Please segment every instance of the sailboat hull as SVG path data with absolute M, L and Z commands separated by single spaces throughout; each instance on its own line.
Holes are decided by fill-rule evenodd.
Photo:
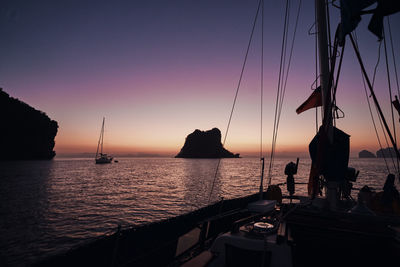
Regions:
M 221 201 L 186 214 L 140 226 L 119 230 L 115 234 L 104 236 L 62 254 L 54 255 L 39 262 L 34 266 L 110 266 L 113 261 L 115 266 L 180 266 L 185 263 L 189 266 L 203 266 L 189 264 L 190 260 L 207 251 L 218 237 L 228 233 L 235 228 L 241 230 L 242 222 L 246 223 L 254 214 L 245 209 L 249 203 L 256 201 L 259 197 L 258 193 L 253 195 L 240 198 Z M 275 212 L 270 218 L 282 218 L 283 214 L 287 214 L 276 234 L 276 245 L 271 243 L 265 243 L 253 235 L 248 235 L 251 243 L 262 243 L 262 250 L 266 249 L 272 253 L 269 257 L 270 266 L 282 266 L 286 264 L 294 267 L 305 266 L 374 266 L 399 266 L 398 253 L 400 246 L 400 230 L 394 231 L 400 224 L 399 218 L 393 217 L 366 217 L 346 213 L 312 210 L 287 204 L 281 204 L 280 211 L 284 213 Z M 180 241 L 184 241 L 186 246 L 179 247 Z M 239 255 L 234 255 L 227 260 L 232 260 Z M 236 234 L 244 239 L 243 235 L 239 235 L 236 230 Z M 280 251 L 273 249 L 281 247 Z
M 96 159 L 95 160 L 96 164 L 104 164 L 111 163 L 113 158 L 111 157 L 101 157 Z

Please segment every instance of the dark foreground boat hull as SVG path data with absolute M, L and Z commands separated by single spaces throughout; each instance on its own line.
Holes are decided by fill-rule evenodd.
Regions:
M 294 245 L 293 248 L 294 266 L 393 266 L 400 266 L 400 244 L 398 239 L 396 239 L 396 231 L 390 225 L 399 225 L 400 221 L 398 217 L 379 216 L 372 216 L 339 212 L 313 210 L 312 208 L 302 207 L 291 213 L 286 219 L 287 225 L 290 230 Z
M 214 237 L 220 233 L 229 231 L 233 222 L 248 215 L 239 211 L 246 207 L 248 203 L 256 200 L 260 197 L 257 193 L 246 197 L 229 200 L 225 200 L 197 210 L 193 212 L 165 220 L 119 231 L 112 235 L 102 237 L 96 240 L 72 249 L 64 253 L 49 257 L 36 263 L 35 266 L 164 266 L 169 265 L 173 262 L 177 253 L 179 238 L 194 229 L 200 229 L 200 235 L 198 241 L 209 239 Z M 210 220 L 205 220 L 222 213 L 226 214 L 224 216 L 215 218 Z M 206 227 L 202 226 L 205 222 L 209 222 Z
M 170 219 L 119 231 L 112 235 L 106 236 L 58 255 L 47 258 L 37 263 L 36 266 L 178 266 L 194 257 L 202 251 L 205 251 L 217 236 L 238 227 L 238 221 L 245 221 L 251 214 L 246 208 L 248 203 L 258 200 L 259 194 L 231 200 L 222 201 L 187 214 L 175 217 Z M 400 221 L 399 217 L 357 215 L 344 212 L 334 212 L 303 205 L 281 204 L 278 218 L 284 218 L 285 229 L 280 237 L 286 240 L 280 241 L 289 244 L 292 248 L 293 266 L 387 266 L 393 264 L 400 267 L 400 236 L 399 231 Z

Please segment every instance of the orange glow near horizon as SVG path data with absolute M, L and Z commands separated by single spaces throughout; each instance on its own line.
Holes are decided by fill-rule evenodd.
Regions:
M 148 144 L 117 145 L 107 142 L 104 146 L 105 152 L 111 154 L 117 154 L 139 156 L 144 155 L 175 156 L 181 149 L 184 143 L 184 138 L 182 138 L 181 142 L 177 143 L 162 144 L 152 143 L 152 145 Z M 312 138 L 312 135 L 309 140 L 305 140 L 304 144 L 290 144 L 290 141 L 280 140 L 278 143 L 276 150 L 276 155 L 286 157 L 308 157 L 308 145 Z M 95 144 L 88 145 L 84 143 L 78 144 L 74 143 L 69 145 L 61 144 L 56 144 L 55 149 L 58 155 L 68 154 L 91 153 L 95 153 L 97 148 L 97 143 Z M 230 144 L 229 143 L 224 147 L 233 153 L 239 153 L 243 157 L 259 157 L 260 153 L 260 144 L 254 143 L 238 143 Z M 369 140 L 364 140 L 360 138 L 354 140 L 350 136 L 350 157 L 357 157 L 359 152 L 365 149 L 374 153 L 380 148 L 374 144 L 367 145 Z M 263 155 L 268 157 L 271 149 L 271 143 L 265 143 L 263 146 Z M 370 139 L 370 136 L 365 137 Z

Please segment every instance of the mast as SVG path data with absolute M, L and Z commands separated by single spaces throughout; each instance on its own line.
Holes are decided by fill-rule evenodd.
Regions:
M 331 91 L 328 87 L 329 83 L 329 66 L 328 43 L 327 33 L 326 12 L 326 5 L 325 0 L 315 0 L 315 4 L 317 19 L 317 35 L 318 39 L 319 61 L 320 77 L 320 81 L 322 96 L 322 106 L 323 124 L 325 132 L 329 132 L 332 125 L 331 106 Z
M 333 143 L 332 107 L 331 98 L 330 73 L 328 47 L 328 45 L 326 7 L 326 0 L 315 0 L 317 22 L 319 57 L 320 79 L 320 83 L 322 95 L 322 113 L 323 117 L 322 126 L 322 131 L 320 134 L 320 142 L 318 150 L 321 150 L 317 153 L 323 158 L 325 153 L 327 153 L 323 147 L 323 142 Z M 338 183 L 335 181 L 326 180 L 326 198 L 331 210 L 336 210 L 338 195 Z M 319 158 L 319 165 L 324 164 L 322 158 Z M 319 169 L 321 166 L 318 166 Z
M 104 133 L 104 126 L 105 118 L 103 117 L 102 127 L 101 134 L 101 154 L 103 154 L 103 147 Z
M 103 117 L 102 127 L 101 130 L 100 137 L 99 137 L 97 149 L 96 154 L 96 159 L 98 156 L 99 148 L 101 149 L 100 154 L 104 153 L 103 152 L 103 142 L 104 126 L 104 122 L 105 118 Z M 100 148 L 100 144 L 101 142 L 101 146 Z

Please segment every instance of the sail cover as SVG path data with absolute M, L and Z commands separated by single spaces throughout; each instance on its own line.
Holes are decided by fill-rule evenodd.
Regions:
M 344 179 L 348 166 L 350 148 L 350 144 L 349 135 L 333 126 L 333 143 L 328 142 L 328 138 L 324 135 L 322 125 L 317 135 L 313 139 L 309 145 L 309 152 L 313 163 L 317 161 L 318 165 L 319 175 L 323 174 L 326 180 L 340 180 Z
M 328 142 L 328 137 L 323 128 L 323 126 L 321 126 L 318 132 L 309 145 L 309 152 L 312 162 L 308 186 L 309 195 L 314 196 L 319 192 L 318 176 L 323 175 L 326 181 L 335 181 L 340 182 L 344 180 L 348 167 L 350 144 L 349 135 L 333 126 L 333 143 Z

